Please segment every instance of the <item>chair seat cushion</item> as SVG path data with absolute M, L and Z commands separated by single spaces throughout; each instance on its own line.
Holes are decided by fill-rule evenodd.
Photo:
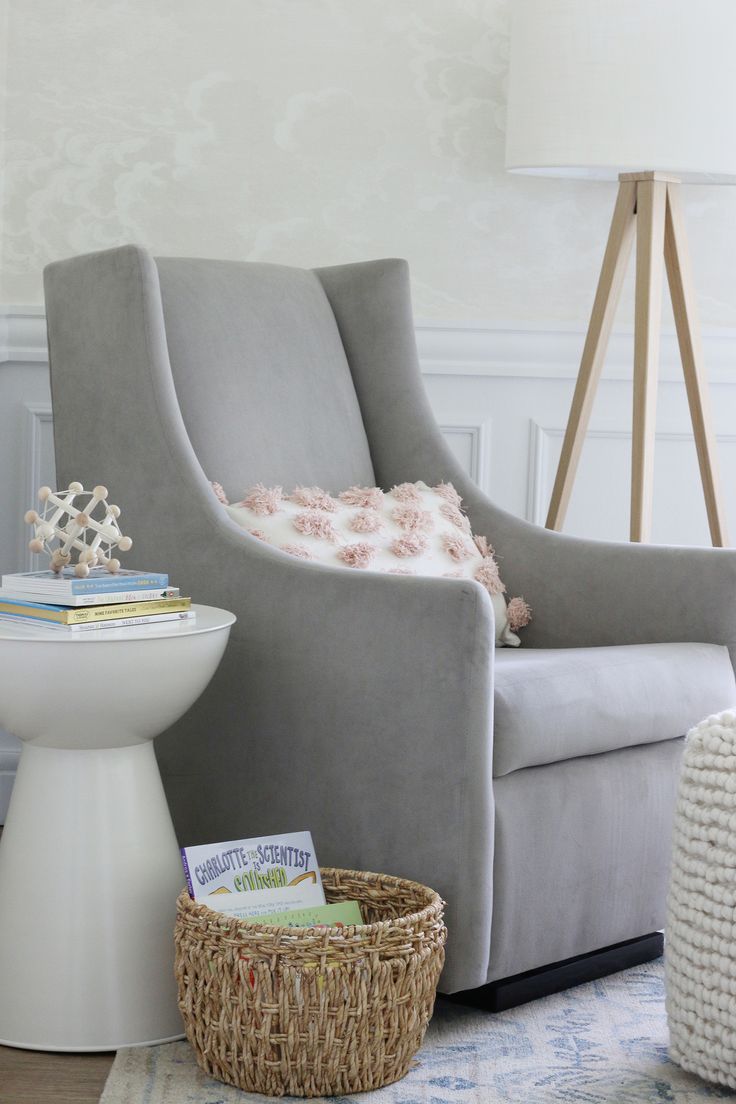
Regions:
M 736 684 L 727 648 L 706 643 L 667 643 L 569 649 L 527 649 L 496 651 L 495 664 L 494 776 L 502 776 L 518 769 L 643 744 L 681 737 L 703 718 L 736 705 Z

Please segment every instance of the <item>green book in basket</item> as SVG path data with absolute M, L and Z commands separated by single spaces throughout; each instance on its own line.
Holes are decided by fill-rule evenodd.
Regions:
M 352 925 L 360 925 L 364 923 L 358 901 L 341 901 L 324 905 L 290 910 L 250 918 L 253 923 L 288 927 L 312 927 L 321 926 L 338 927 Z

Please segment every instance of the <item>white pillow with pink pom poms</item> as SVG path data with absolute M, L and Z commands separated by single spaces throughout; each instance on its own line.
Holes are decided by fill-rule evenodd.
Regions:
M 279 487 L 267 488 L 260 483 L 248 490 L 240 503 L 229 505 L 220 483 L 211 485 L 233 520 L 251 535 L 292 556 L 354 570 L 369 570 L 400 575 L 417 575 L 476 580 L 488 590 L 494 606 L 497 645 L 519 646 L 520 641 L 515 631 L 530 622 L 530 610 L 522 598 L 512 598 L 507 604 L 492 547 L 485 536 L 473 536 L 468 519 L 462 511 L 462 500 L 450 483 L 431 488 L 422 482 L 400 484 L 387 493 L 376 487 L 351 487 L 334 497 L 317 487 L 298 487 L 289 495 Z

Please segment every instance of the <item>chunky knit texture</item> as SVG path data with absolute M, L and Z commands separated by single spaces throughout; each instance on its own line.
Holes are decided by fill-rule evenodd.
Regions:
M 670 1033 L 670 1054 L 684 1068 L 710 1081 L 736 1088 L 736 713 L 729 711 L 705 719 L 687 735 L 675 821 L 666 938 L 667 1011 Z

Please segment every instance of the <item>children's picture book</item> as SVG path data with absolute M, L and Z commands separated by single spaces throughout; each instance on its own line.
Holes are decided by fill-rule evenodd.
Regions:
M 292 912 L 311 911 L 324 907 L 325 899 L 322 886 L 310 880 L 306 880 L 296 885 L 243 892 L 216 892 L 199 899 L 199 902 L 219 913 L 234 918 L 260 920 L 262 916 L 287 915 Z
M 311 908 L 303 908 L 256 916 L 251 918 L 262 924 L 287 927 L 344 927 L 354 925 L 360 925 L 364 923 L 358 901 L 351 900 L 331 903 Z
M 312 838 L 310 832 L 297 832 L 287 834 L 266 836 L 183 848 L 181 853 L 190 896 L 211 906 L 213 895 L 222 898 L 229 894 L 236 894 L 243 898 L 237 907 L 254 909 L 249 914 L 278 912 L 292 908 L 307 908 L 326 904 Z M 222 900 L 217 902 L 223 912 L 227 902 Z

